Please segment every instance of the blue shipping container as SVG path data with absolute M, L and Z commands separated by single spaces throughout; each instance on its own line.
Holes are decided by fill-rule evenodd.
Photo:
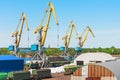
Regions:
M 32 46 L 31 44 L 31 50 L 36 51 L 38 50 L 38 45 L 37 44 L 33 44 Z
M 60 47 L 60 50 L 63 51 L 65 50 L 65 47 Z
M 81 51 L 82 49 L 83 48 L 77 47 L 76 46 L 75 51 Z
M 8 48 L 10 51 L 14 51 L 14 45 L 10 45 Z
M 0 72 L 5 72 L 18 71 L 24 70 L 24 59 L 22 59 L 12 55 L 0 55 Z

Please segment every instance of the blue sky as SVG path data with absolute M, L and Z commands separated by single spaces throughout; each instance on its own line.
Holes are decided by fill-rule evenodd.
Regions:
M 68 26 L 72 20 L 75 22 L 79 35 L 80 35 L 82 31 L 86 26 L 90 26 L 93 31 L 95 35 L 95 39 L 94 37 L 93 39 L 90 33 L 89 36 L 85 44 L 84 43 L 84 47 L 91 47 L 89 48 L 98 47 L 109 47 L 114 46 L 119 48 L 120 46 L 120 35 L 119 37 L 120 31 L 120 0 L 51 0 L 55 7 L 57 16 L 59 22 L 59 26 L 56 26 L 55 21 L 52 14 L 50 24 L 50 29 L 48 30 L 48 34 L 46 39 L 45 46 L 51 45 L 49 46 L 53 47 L 57 47 L 57 36 L 59 33 L 59 47 L 64 45 L 64 41 L 61 40 L 61 39 L 65 34 L 68 27 Z M 24 26 L 23 34 L 21 40 L 20 47 L 27 47 L 29 43 L 29 45 L 36 43 L 37 43 L 37 35 L 33 34 L 34 29 L 39 25 L 45 10 L 50 0 L 1 0 L 0 5 L 0 47 L 7 47 L 12 44 L 14 43 L 13 38 L 9 36 L 15 31 L 18 23 L 18 21 L 23 11 L 24 12 L 25 12 L 27 16 L 28 21 L 30 30 L 28 34 L 28 32 L 27 33 L 26 26 Z M 73 30 L 73 35 L 69 46 L 72 47 L 78 46 L 78 40 L 75 39 L 75 34 Z M 27 39 L 29 34 L 30 41 L 28 42 Z

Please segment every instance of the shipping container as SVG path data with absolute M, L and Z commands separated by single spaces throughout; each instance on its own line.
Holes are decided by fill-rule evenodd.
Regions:
M 75 51 L 82 51 L 82 48 L 79 47 L 75 47 Z
M 15 56 L 11 55 L 0 55 L 0 72 L 6 72 L 17 71 L 24 70 L 24 60 Z
M 51 69 L 38 69 L 36 70 L 37 72 L 38 79 L 39 77 L 40 79 L 43 78 L 47 78 L 51 77 Z
M 4 72 L 0 72 L 0 80 L 6 80 L 8 75 L 8 74 Z
M 60 47 L 60 50 L 63 51 L 65 50 L 65 47 Z
M 14 51 L 14 45 L 10 45 L 8 48 L 10 51 Z
M 35 44 L 31 45 L 31 50 L 36 51 L 38 50 L 38 44 Z
M 28 71 L 16 71 L 12 72 L 9 72 L 8 74 L 8 78 L 12 79 L 13 80 L 31 80 L 30 76 L 30 72 Z

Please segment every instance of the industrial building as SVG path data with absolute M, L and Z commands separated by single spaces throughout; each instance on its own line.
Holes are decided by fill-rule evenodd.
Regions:
M 106 62 L 94 64 L 90 64 L 86 66 L 84 66 L 76 70 L 71 77 L 71 80 L 120 80 L 120 68 L 119 70 L 120 66 L 120 61 L 108 61 L 110 62 Z
M 77 57 L 76 58 L 74 61 L 74 64 L 77 65 L 85 65 L 91 63 L 95 63 L 106 62 L 115 60 L 115 57 L 113 57 L 109 54 L 101 52 L 97 53 L 83 53 Z
M 24 70 L 24 59 L 11 55 L 0 55 L 0 72 L 5 72 L 18 71 Z

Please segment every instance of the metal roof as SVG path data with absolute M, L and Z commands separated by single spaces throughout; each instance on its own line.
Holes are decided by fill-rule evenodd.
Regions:
M 98 61 L 105 62 L 111 60 L 115 60 L 115 57 L 113 57 L 109 54 L 101 52 L 97 52 L 99 53 L 84 53 L 80 55 L 75 58 L 74 62 L 76 65 L 76 61 L 84 61 L 84 65 L 88 64 L 89 63 L 91 62 L 89 61 Z
M 0 55 L 0 61 L 5 60 L 22 60 L 24 59 L 11 55 Z
M 110 61 L 108 62 L 98 63 L 97 65 L 103 66 L 107 68 L 108 69 L 113 72 L 117 79 L 118 80 L 120 80 L 120 61 Z

